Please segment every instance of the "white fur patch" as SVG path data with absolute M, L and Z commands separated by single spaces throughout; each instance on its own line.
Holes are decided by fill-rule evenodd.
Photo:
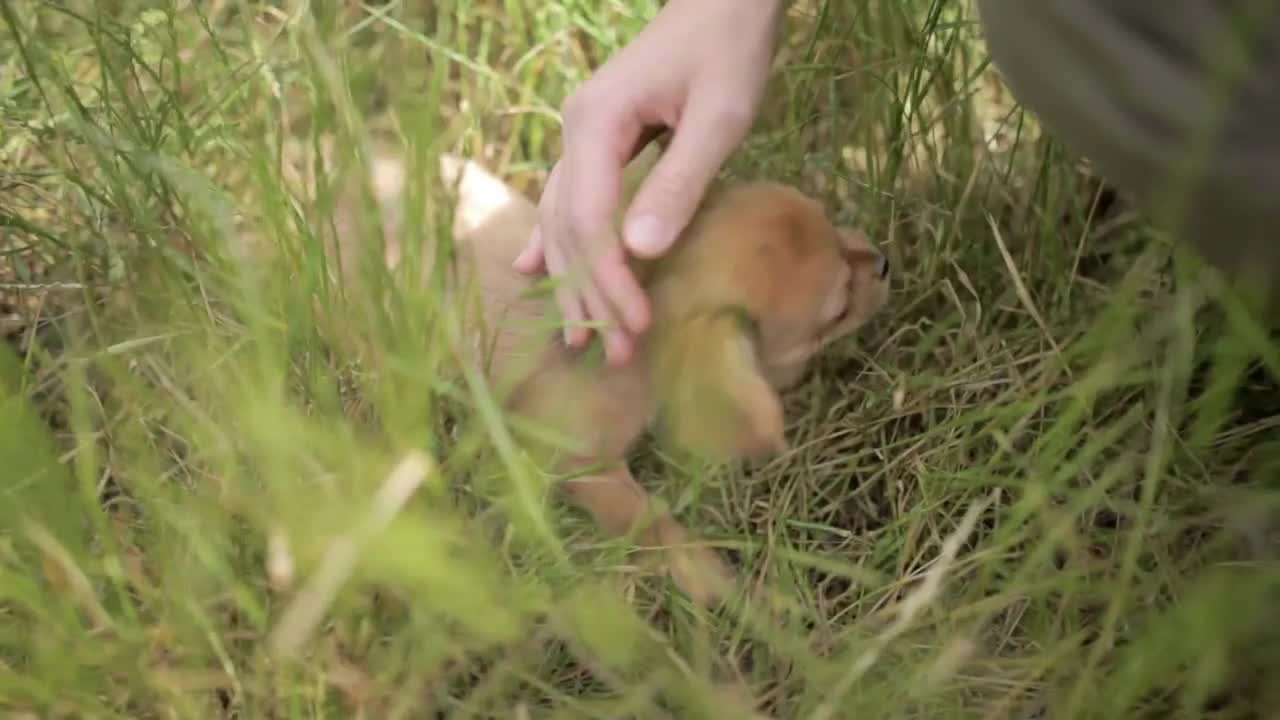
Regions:
M 496 214 L 515 205 L 522 205 L 531 210 L 535 209 L 532 203 L 525 197 L 477 163 L 447 154 L 439 156 L 441 180 L 449 187 L 457 187 L 458 201 L 455 210 L 455 232 L 460 234 L 471 232 Z

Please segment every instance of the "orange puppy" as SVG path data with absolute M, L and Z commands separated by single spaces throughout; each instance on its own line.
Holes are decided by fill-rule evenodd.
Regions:
M 477 165 L 446 156 L 441 159 L 442 178 L 459 189 L 453 236 L 465 280 L 449 289 L 460 299 L 477 297 L 480 311 L 467 321 L 482 363 L 509 410 L 569 439 L 564 445 L 544 448 L 547 462 L 559 471 L 608 468 L 564 483 L 568 496 L 613 535 L 633 532 L 642 546 L 667 548 L 668 567 L 677 585 L 697 601 L 710 604 L 726 589 L 730 576 L 713 550 L 687 546 L 688 532 L 637 483 L 624 463 L 629 449 L 656 422 L 675 443 L 717 461 L 760 457 L 786 450 L 779 391 L 796 382 L 817 350 L 859 328 L 887 302 L 888 262 L 860 231 L 833 226 L 819 203 L 788 186 L 763 181 L 714 187 L 695 218 L 668 256 L 634 266 L 652 301 L 653 323 L 629 366 L 609 367 L 596 355 L 566 350 L 557 327 L 547 321 L 554 306 L 547 294 L 530 293 L 534 283 L 509 267 L 538 220 L 534 204 Z M 371 184 L 383 218 L 389 264 L 399 262 L 399 203 L 405 183 L 405 164 L 386 154 L 372 162 Z M 628 168 L 627 199 L 656 157 L 651 145 Z M 339 212 L 338 234 L 351 231 Z

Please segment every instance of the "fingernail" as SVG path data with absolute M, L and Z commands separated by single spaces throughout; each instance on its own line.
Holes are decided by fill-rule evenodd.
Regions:
M 571 348 L 577 348 L 584 344 L 589 335 L 589 330 L 581 327 L 570 327 L 565 329 L 565 341 L 567 346 Z
M 633 252 L 645 256 L 654 256 L 662 253 L 668 245 L 667 238 L 664 234 L 661 222 L 654 215 L 641 215 L 627 224 L 625 240 L 628 246 Z
M 615 367 L 619 367 L 627 364 L 630 359 L 631 349 L 631 345 L 626 335 L 620 332 L 610 332 L 606 338 L 606 357 L 610 364 Z
M 528 264 L 532 250 L 531 248 L 527 248 L 520 252 L 513 262 L 511 267 L 519 268 Z

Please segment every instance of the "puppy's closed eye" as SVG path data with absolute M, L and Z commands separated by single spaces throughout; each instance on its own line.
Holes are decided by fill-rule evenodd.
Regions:
M 831 319 L 826 322 L 825 327 L 827 329 L 838 327 L 847 321 L 852 311 L 851 306 L 847 301 L 842 306 L 841 310 Z

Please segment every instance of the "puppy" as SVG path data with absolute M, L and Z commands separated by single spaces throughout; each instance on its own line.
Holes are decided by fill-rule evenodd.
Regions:
M 539 446 L 540 461 L 558 472 L 587 472 L 563 484 L 569 498 L 611 535 L 632 534 L 646 548 L 666 548 L 666 565 L 677 586 L 702 605 L 714 603 L 731 587 L 731 576 L 714 551 L 689 545 L 689 534 L 659 500 L 645 492 L 624 464 L 628 450 L 655 424 L 670 440 L 715 462 L 764 457 L 786 450 L 780 392 L 799 380 L 814 353 L 861 327 L 887 303 L 889 262 L 860 231 L 834 226 L 818 202 L 791 187 L 772 182 L 745 182 L 714 187 L 672 251 L 660 259 L 632 263 L 652 302 L 653 321 L 632 361 L 624 367 L 608 367 L 596 353 L 567 350 L 552 322 L 554 306 L 548 295 L 530 292 L 535 283 L 510 267 L 538 221 L 535 204 L 477 165 L 449 156 L 441 158 L 441 178 L 459 190 L 453 232 L 460 273 L 449 291 L 458 303 L 474 297 L 479 307 L 465 321 L 480 362 L 509 411 L 567 440 Z M 400 259 L 400 221 L 406 169 L 401 159 L 386 153 L 372 160 L 370 180 L 388 241 L 385 261 L 394 266 Z M 623 207 L 658 156 L 651 144 L 628 167 Z M 340 246 L 353 231 L 351 212 L 340 205 L 336 217 Z

